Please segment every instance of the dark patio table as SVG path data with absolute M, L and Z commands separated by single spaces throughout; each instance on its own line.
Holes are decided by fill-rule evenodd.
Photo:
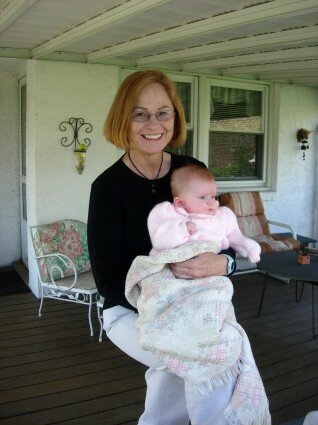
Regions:
M 294 251 L 284 251 L 280 252 L 276 252 L 261 255 L 261 261 L 257 264 L 257 268 L 261 271 L 265 273 L 265 277 L 260 304 L 259 306 L 258 317 L 260 316 L 269 275 L 275 275 L 279 277 L 290 279 L 296 281 L 296 301 L 300 301 L 301 293 L 299 298 L 297 294 L 297 286 L 299 281 L 301 284 L 308 283 L 312 285 L 312 323 L 313 335 L 314 339 L 317 335 L 315 333 L 315 303 L 314 294 L 315 286 L 318 286 L 318 256 L 311 256 L 311 263 L 307 265 L 301 265 L 297 263 L 297 259 L 298 253 Z

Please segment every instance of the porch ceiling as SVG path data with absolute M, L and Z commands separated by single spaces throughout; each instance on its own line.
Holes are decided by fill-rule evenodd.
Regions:
M 318 4 L 316 0 L 143 0 L 0 0 L 0 69 L 17 71 L 27 58 L 127 65 L 145 68 L 154 67 L 187 72 L 203 72 L 217 75 L 318 86 Z

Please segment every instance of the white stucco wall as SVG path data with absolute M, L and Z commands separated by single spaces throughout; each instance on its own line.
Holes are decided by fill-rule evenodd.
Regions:
M 93 65 L 45 61 L 30 61 L 28 65 L 28 73 L 27 152 L 28 174 L 27 179 L 28 225 L 42 224 L 66 218 L 77 219 L 86 222 L 89 200 L 90 186 L 93 180 L 105 169 L 118 159 L 122 152 L 106 141 L 102 133 L 105 118 L 118 86 L 119 68 L 114 66 Z M 61 145 L 60 140 L 65 134 L 59 130 L 59 125 L 62 121 L 66 121 L 71 117 L 82 118 L 93 126 L 93 131 L 87 135 L 92 141 L 86 155 L 86 165 L 82 175 L 78 174 L 75 165 L 75 159 L 72 146 L 66 148 Z M 34 293 L 38 295 L 38 286 L 35 266 L 33 258 L 33 249 L 29 242 L 29 263 L 30 287 Z
M 318 214 L 316 197 L 317 187 L 317 178 L 316 169 L 318 152 L 317 148 L 318 130 L 318 89 L 303 86 L 281 85 L 280 115 L 278 145 L 277 191 L 268 193 L 262 193 L 267 218 L 273 220 L 291 224 L 298 234 L 318 238 L 318 234 L 315 228 L 315 218 Z M 309 150 L 306 151 L 304 161 L 300 145 L 296 139 L 296 133 L 301 127 L 312 131 L 309 137 Z M 283 229 L 275 229 L 283 232 Z
M 106 142 L 102 134 L 104 120 L 118 87 L 120 68 L 116 66 L 40 61 L 29 60 L 28 65 L 27 78 L 28 90 L 27 121 L 27 179 L 28 225 L 41 224 L 65 218 L 79 219 L 86 222 L 89 198 L 90 186 L 95 177 L 119 158 L 122 152 L 110 144 Z M 314 207 L 317 215 L 317 207 L 314 195 L 317 185 L 317 134 L 318 90 L 306 87 L 281 85 L 280 116 L 278 131 L 278 164 L 277 187 L 275 191 L 262 193 L 267 216 L 272 220 L 290 223 L 299 234 L 318 237 L 314 232 Z M 73 147 L 63 148 L 59 142 L 65 134 L 59 130 L 59 124 L 71 117 L 82 117 L 94 127 L 90 136 L 92 143 L 87 152 L 85 170 L 81 176 L 76 172 Z M 296 132 L 301 127 L 314 130 L 309 139 L 310 148 L 306 153 L 306 161 L 302 160 L 302 154 L 296 140 Z M 38 284 L 32 246 L 29 240 L 29 258 L 30 286 L 34 293 L 38 295 Z
M 0 267 L 11 265 L 12 262 L 17 261 L 21 258 L 20 227 L 19 188 L 19 143 L 18 122 L 19 118 L 18 111 L 18 75 L 14 73 L 4 72 L 0 72 L 0 177 Z

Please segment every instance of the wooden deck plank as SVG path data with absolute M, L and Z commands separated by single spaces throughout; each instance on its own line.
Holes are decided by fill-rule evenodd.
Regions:
M 112 372 L 108 371 L 89 375 L 84 375 L 74 378 L 62 379 L 57 381 L 26 387 L 20 389 L 7 391 L 1 402 L 0 419 L 15 415 L 24 415 L 31 411 L 35 412 L 39 410 L 52 409 L 67 405 L 75 402 L 80 403 L 87 400 L 93 400 L 106 395 L 120 393 L 122 389 L 128 390 L 145 386 L 144 372 L 144 368 L 138 365 L 130 365 L 129 367 L 119 368 Z M 28 396 L 32 394 L 32 399 Z M 91 381 L 95 378 L 95 382 Z
M 95 353 L 97 360 L 99 356 L 98 350 L 103 355 L 111 357 L 116 353 L 120 352 L 115 346 L 107 350 L 100 348 L 96 349 L 95 345 L 97 341 L 87 341 L 88 336 L 74 340 L 66 340 L 59 344 L 52 345 L 51 349 L 49 348 L 42 351 L 36 351 L 30 354 L 17 355 L 1 359 L 1 363 L 2 367 L 7 367 L 11 366 L 15 367 L 27 364 L 28 365 L 32 365 L 33 363 L 44 362 L 52 362 L 56 366 L 65 359 L 64 363 L 71 364 L 70 360 L 72 356 L 82 357 L 85 353 L 85 357 L 89 353 Z
M 71 323 L 81 321 L 83 320 L 83 316 L 81 312 L 76 311 L 72 316 L 72 321 L 66 321 L 63 316 L 53 318 L 51 317 L 43 317 L 39 319 L 30 322 L 12 323 L 8 323 L 4 325 L 0 326 L 0 340 L 7 340 L 13 338 L 20 338 L 21 336 L 35 334 L 33 335 L 40 334 L 46 332 L 55 332 L 56 327 L 60 326 L 62 329 L 65 325 L 65 323 Z M 93 317 L 93 322 L 95 325 L 95 321 Z
M 266 383 L 266 386 L 268 394 L 275 394 L 281 391 L 293 388 L 294 389 L 298 389 L 300 385 L 310 382 L 315 384 L 318 390 L 318 362 L 309 366 L 299 369 L 268 379 L 263 378 Z M 299 391 L 297 391 L 297 396 L 299 395 Z
M 306 399 L 293 404 L 289 404 L 279 409 L 272 410 L 272 425 L 278 425 L 284 422 L 288 421 L 292 418 L 296 419 L 297 418 L 304 418 L 307 413 L 311 411 L 317 410 L 318 404 L 318 395 L 314 395 Z
M 1 425 L 24 425 L 27 423 L 34 425 L 44 425 L 51 424 L 71 419 L 79 418 L 82 416 L 86 416 L 97 412 L 110 410 L 115 407 L 119 408 L 120 407 L 124 408 L 129 405 L 133 405 L 138 402 L 143 402 L 145 395 L 145 389 L 144 385 L 139 387 L 132 379 L 129 386 L 129 382 L 121 384 L 127 385 L 127 389 L 131 385 L 133 389 L 99 397 L 97 398 L 88 399 L 79 403 L 76 397 L 76 391 L 72 400 L 65 400 L 66 404 L 63 406 L 50 408 L 48 413 L 48 409 L 39 410 L 20 416 L 15 415 L 1 420 Z M 38 409 L 42 408 L 38 404 Z
M 143 408 L 145 392 L 144 367 L 125 355 L 108 340 L 98 343 L 98 323 L 95 310 L 93 311 L 94 337 L 88 336 L 87 307 L 46 299 L 42 318 L 38 317 L 39 301 L 30 293 L 0 297 L 0 389 L 0 424 L 7 425 L 65 424 L 72 425 L 136 425 Z M 295 289 L 293 284 L 287 284 L 273 279 L 269 281 L 261 317 L 256 317 L 264 277 L 259 274 L 234 276 L 234 304 L 237 317 L 249 336 L 254 354 L 268 394 L 274 425 L 279 425 L 284 421 L 303 416 L 309 411 L 318 409 L 318 339 L 312 339 L 311 309 L 311 288 L 307 284 L 300 303 L 295 303 Z
M 105 362 L 105 355 L 101 360 L 96 361 L 96 356 L 94 355 L 93 359 L 87 358 L 86 362 L 78 364 L 78 359 L 76 364 L 66 367 L 57 367 L 55 364 L 53 369 L 45 368 L 44 372 L 38 372 L 36 367 L 33 371 L 26 368 L 23 374 L 23 385 L 21 382 L 21 374 L 17 376 L 1 379 L 1 386 L 2 390 L 8 390 L 16 388 L 21 388 L 30 385 L 35 385 L 48 382 L 52 382 L 61 379 L 66 379 L 87 374 L 97 374 L 105 371 L 112 370 L 116 373 L 118 368 L 127 366 L 131 367 L 135 364 L 134 360 L 127 356 L 121 355 L 117 357 L 108 358 Z
M 139 417 L 143 410 L 144 403 L 143 401 L 132 405 L 126 405 L 124 409 L 112 409 L 108 411 L 104 412 L 100 412 L 85 417 L 79 418 L 72 420 L 63 421 L 63 425 L 85 425 L 89 424 L 100 425 L 137 425 Z M 129 420 L 129 422 L 125 421 Z
M 318 383 L 318 379 L 311 379 L 311 380 L 301 383 L 296 386 L 292 386 L 271 395 L 271 409 L 275 410 L 283 408 L 286 404 L 291 405 L 295 403 L 299 402 L 313 396 L 317 395 Z
M 266 366 L 259 367 L 262 375 L 263 379 L 268 379 L 272 378 L 279 377 L 284 374 L 298 370 L 302 370 L 302 368 L 309 366 L 314 365 L 318 368 L 317 361 L 318 363 L 318 350 L 315 352 L 307 352 L 298 356 L 292 357 L 287 363 L 285 359 L 271 364 L 267 364 Z

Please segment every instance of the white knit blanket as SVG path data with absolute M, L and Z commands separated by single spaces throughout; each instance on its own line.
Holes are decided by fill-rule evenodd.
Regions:
M 237 323 L 232 303 L 233 287 L 229 278 L 221 276 L 190 280 L 176 279 L 167 264 L 186 260 L 204 252 L 216 252 L 216 247 L 212 242 L 188 242 L 177 248 L 163 251 L 153 256 L 139 256 L 133 262 L 127 276 L 126 285 L 126 297 L 131 304 L 138 309 L 139 315 L 136 325 L 140 332 L 140 345 L 146 350 L 150 351 L 165 364 L 168 370 L 194 385 L 200 393 L 207 394 L 237 376 L 236 384 L 231 401 L 227 407 L 225 414 L 228 423 L 232 425 L 270 425 L 271 421 L 268 406 L 268 402 L 260 375 L 256 366 L 248 338 L 242 327 Z

